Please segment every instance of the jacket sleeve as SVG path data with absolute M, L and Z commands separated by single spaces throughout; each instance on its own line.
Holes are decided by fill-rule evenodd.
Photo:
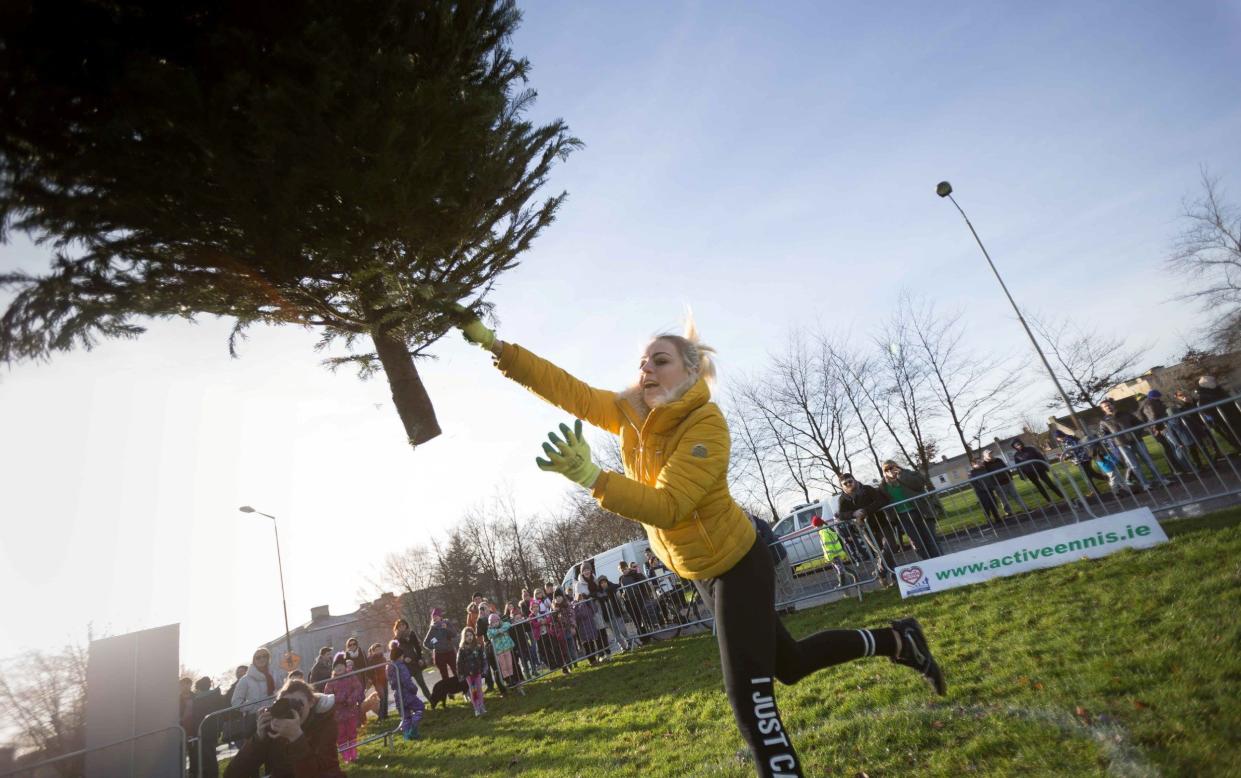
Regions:
M 293 764 L 293 775 L 297 778 L 344 778 L 344 774 L 340 767 L 335 736 L 336 726 L 321 727 L 312 734 L 308 732 L 289 745 L 289 756 Z
M 616 393 L 592 387 L 550 362 L 515 344 L 505 342 L 496 364 L 504 375 L 521 384 L 546 401 L 599 428 L 615 434 L 619 433 L 624 420 L 618 407 Z
M 722 414 L 717 410 L 703 416 L 686 431 L 659 474 L 653 487 L 632 480 L 619 473 L 605 472 L 600 474 L 592 490 L 593 495 L 604 509 L 638 522 L 665 529 L 670 528 L 690 515 L 711 487 L 724 477 L 728 466 L 730 443 L 727 427 Z
M 259 778 L 260 768 L 263 764 L 265 755 L 262 742 L 252 737 L 244 743 L 242 747 L 229 763 L 224 773 L 224 778 Z
M 869 491 L 863 490 L 865 496 L 863 501 L 859 502 L 859 508 L 869 513 L 875 512 L 889 504 L 890 500 L 887 494 L 882 490 L 871 487 L 868 487 Z

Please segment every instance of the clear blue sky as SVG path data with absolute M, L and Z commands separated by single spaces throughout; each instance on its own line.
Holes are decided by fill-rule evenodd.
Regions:
M 514 47 L 532 60 L 537 117 L 562 116 L 587 145 L 556 172 L 551 189 L 571 192 L 560 218 L 494 293 L 502 336 L 528 345 L 596 384 L 620 388 L 632 380 L 646 336 L 678 325 L 683 304 L 692 303 L 703 334 L 722 354 L 721 376 L 756 370 L 798 325 L 860 331 L 887 314 L 902 287 L 920 290 L 946 307 L 963 305 L 978 343 L 1019 355 L 1027 347 L 957 213 L 933 193 L 936 181 L 950 179 L 1021 303 L 1153 343 L 1152 363 L 1179 351 L 1199 320 L 1196 310 L 1169 301 L 1181 287 L 1161 269 L 1184 196 L 1196 194 L 1200 165 L 1208 165 L 1241 198 L 1241 11 L 1236 3 L 1044 3 L 1016 9 L 987 3 L 890 5 L 681 3 L 599 4 L 531 2 Z M 87 621 L 114 632 L 180 621 L 185 663 L 215 674 L 282 630 L 270 526 L 235 509 L 244 502 L 280 516 L 292 620 L 302 622 L 314 604 L 345 612 L 383 554 L 443 532 L 469 506 L 502 489 L 528 514 L 558 506 L 567 484 L 532 465 L 542 434 L 565 417 L 496 374 L 485 355 L 451 338 L 422 369 L 447 434 L 416 452 L 406 448 L 382 378 L 366 383 L 319 368 L 310 332 L 256 329 L 238 361 L 226 356 L 226 323 L 158 323 L 139 341 L 110 343 L 0 373 L 0 472 L 4 480 L 0 589 L 9 593 L 0 656 L 83 637 Z M 0 250 L 0 268 L 44 268 L 44 254 L 17 239 Z

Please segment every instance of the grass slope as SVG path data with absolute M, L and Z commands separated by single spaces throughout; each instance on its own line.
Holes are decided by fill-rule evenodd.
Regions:
M 875 658 L 827 669 L 776 693 L 808 775 L 1195 775 L 1241 775 L 1241 525 L 1241 510 L 1169 524 L 1170 543 L 1148 551 L 1126 552 L 902 602 L 892 589 L 862 602 L 846 601 L 792 616 L 786 622 L 795 636 L 834 626 L 880 625 L 908 613 L 920 618 L 949 677 L 949 696 L 936 699 L 912 671 Z M 528 696 L 488 700 L 489 714 L 477 720 L 460 700 L 424 720 L 422 741 L 365 747 L 349 775 L 484 776 L 752 776 L 754 772 L 722 692 L 713 637 L 708 635 L 680 640 L 530 687 Z

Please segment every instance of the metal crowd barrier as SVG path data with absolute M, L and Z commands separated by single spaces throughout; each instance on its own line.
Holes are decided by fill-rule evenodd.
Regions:
M 1241 473 L 1234 458 L 1241 450 L 1241 409 L 1238 405 L 1239 396 L 1198 406 L 1110 434 L 1092 436 L 1075 444 L 1064 446 L 1062 460 L 1077 464 L 1078 477 L 1068 479 L 1089 515 L 1093 516 L 1147 506 L 1157 514 L 1201 512 L 1237 502 L 1241 489 Z M 1098 468 L 1105 456 L 1113 465 L 1112 475 L 1103 474 Z M 1107 487 L 1096 486 L 1096 481 L 1107 482 Z M 1147 440 L 1154 443 L 1154 454 Z M 1096 473 L 1090 477 L 1087 467 Z
M 1077 443 L 1063 446 L 1060 461 L 1017 463 L 982 473 L 962 482 L 893 503 L 864 520 L 878 544 L 883 568 L 890 570 L 904 564 L 1121 511 L 1147 506 L 1158 515 L 1194 508 L 1199 512 L 1237 502 L 1241 495 L 1241 471 L 1233 457 L 1241 453 L 1241 408 L 1239 395 L 1134 425 L 1114 433 L 1092 435 Z M 811 538 L 813 529 L 787 535 L 782 541 Z M 1104 457 L 1111 462 L 1111 476 L 1097 469 Z
M 275 700 L 279 692 L 277 694 L 210 713 L 200 722 L 194 738 L 189 741 L 190 748 L 194 750 L 195 761 L 188 774 L 196 778 L 202 778 L 204 773 L 204 747 L 215 749 L 215 763 L 228 756 L 227 747 L 234 742 L 243 742 L 253 736 L 253 722 L 259 710 Z M 400 731 L 400 725 L 404 715 L 404 704 L 403 694 L 398 686 L 396 693 L 396 716 L 393 728 L 375 733 L 358 740 L 339 745 L 337 753 L 383 739 L 386 743 Z M 364 676 L 363 689 L 365 699 L 367 687 L 365 680 L 366 675 L 376 670 L 376 666 L 368 666 L 311 685 L 317 692 L 321 692 L 328 682 L 334 679 L 355 676 Z M 225 716 L 241 725 L 240 737 L 226 742 L 221 742 L 226 735 L 221 725 Z M 385 680 L 383 688 L 375 690 L 384 695 L 389 693 L 386 670 L 390 662 L 384 661 Z M 364 728 L 366 719 L 364 714 L 359 730 Z M 220 753 L 221 747 L 225 747 L 225 754 Z
M 22 766 L 8 772 L 0 773 L 0 778 L 7 778 L 28 774 L 38 778 L 47 774 L 36 772 L 70 759 L 82 758 L 89 753 L 106 750 L 131 743 L 140 739 L 170 732 L 177 732 L 177 741 L 179 745 L 179 754 L 180 764 L 184 766 L 186 758 L 186 733 L 180 725 L 172 725 L 112 742 L 104 745 L 75 751 L 28 765 Z
M 845 554 L 836 560 L 829 560 L 825 557 L 818 528 L 808 527 L 781 537 L 777 542 L 784 552 L 772 551 L 776 573 L 776 606 L 779 611 L 812 600 L 828 600 L 844 596 L 854 596 L 860 601 L 864 590 L 872 588 L 879 583 L 881 569 L 877 552 L 879 546 L 870 528 L 863 522 L 845 516 L 844 520 L 829 518 L 824 524 L 840 538 Z

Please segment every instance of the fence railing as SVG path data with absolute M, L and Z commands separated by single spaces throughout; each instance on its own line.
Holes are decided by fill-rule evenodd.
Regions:
M 186 733 L 180 725 L 172 725 L 114 741 L 103 745 L 85 748 L 17 768 L 0 774 L 0 778 L 10 778 L 18 776 L 30 776 L 34 778 L 42 778 L 48 774 L 47 770 L 53 766 L 72 759 L 80 759 L 90 754 L 129 745 L 141 739 L 171 733 L 176 735 L 179 752 L 179 763 L 184 770 L 186 755 Z
M 882 569 L 877 560 L 878 543 L 870 528 L 864 522 L 847 517 L 839 518 L 827 517 L 826 528 L 837 535 L 845 554 L 830 560 L 825 556 L 819 528 L 809 527 L 783 536 L 771 547 L 776 576 L 776 607 L 783 610 L 812 600 L 819 601 L 839 596 L 853 596 L 860 600 L 863 591 L 879 583 Z
M 1028 460 L 984 470 L 963 482 L 893 502 L 862 520 L 878 543 L 883 569 L 890 571 L 903 564 L 1142 506 L 1164 515 L 1193 506 L 1203 509 L 1241 500 L 1241 470 L 1233 457 L 1241 453 L 1241 395 L 1219 401 L 1205 404 L 1063 446 L 1058 460 Z M 784 537 L 781 542 L 810 542 L 814 531 L 807 529 Z M 792 556 L 801 560 L 808 556 L 804 550 Z

